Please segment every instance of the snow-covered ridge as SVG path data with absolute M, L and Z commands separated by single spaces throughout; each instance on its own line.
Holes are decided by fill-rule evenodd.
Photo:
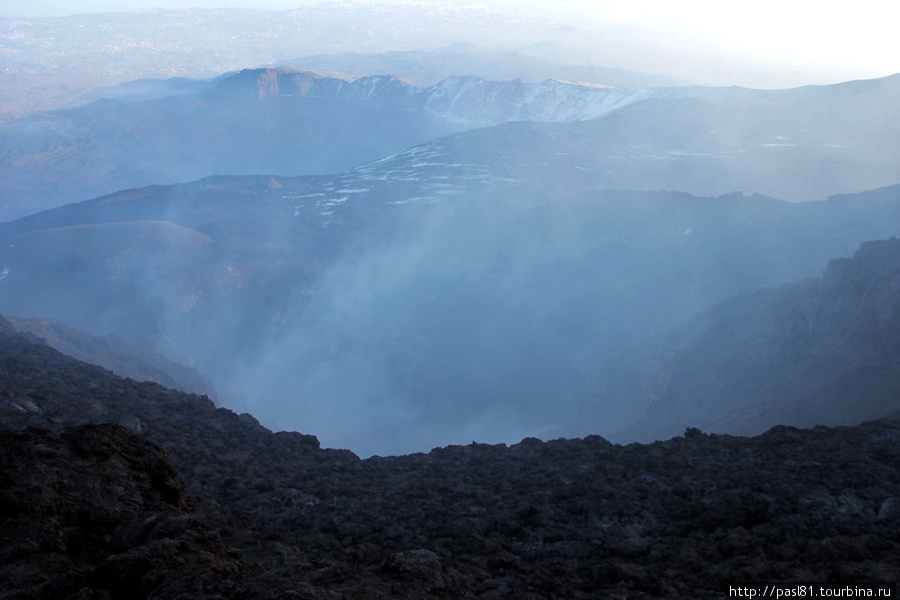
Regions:
M 662 89 L 648 89 L 636 91 L 623 88 L 602 88 L 550 80 L 539 83 L 527 83 L 517 80 L 502 82 L 494 82 L 472 77 L 452 77 L 420 92 L 425 99 L 424 107 L 434 114 L 470 124 L 486 125 L 509 121 L 560 122 L 586 120 L 599 118 L 621 107 L 648 97 L 658 96 L 668 92 Z
M 650 88 L 637 91 L 623 88 L 612 88 L 549 80 L 539 83 L 527 83 L 520 80 L 504 81 L 488 81 L 478 77 L 462 76 L 448 78 L 431 87 L 419 88 L 412 86 L 393 76 L 370 76 L 351 81 L 320 76 L 312 73 L 280 68 L 247 70 L 220 80 L 216 88 L 225 91 L 245 91 L 252 97 L 260 99 L 271 96 L 354 100 L 390 104 L 396 108 L 424 110 L 437 117 L 456 123 L 474 127 L 492 125 L 512 121 L 559 122 L 596 119 L 633 102 L 670 93 L 666 88 Z

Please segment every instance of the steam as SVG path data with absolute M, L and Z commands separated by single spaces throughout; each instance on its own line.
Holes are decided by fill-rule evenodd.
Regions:
M 542 298 L 530 276 L 539 241 L 527 241 L 530 251 L 514 247 L 510 234 L 483 222 L 470 222 L 455 210 L 438 207 L 387 242 L 377 235 L 345 251 L 317 282 L 312 297 L 297 297 L 290 312 L 294 316 L 286 332 L 228 386 L 239 406 L 278 428 L 315 431 L 325 445 L 351 448 L 360 453 L 401 453 L 425 450 L 438 445 L 473 441 L 513 442 L 540 429 L 551 416 L 560 423 L 573 416 L 575 406 L 548 402 L 543 390 L 529 390 L 526 381 L 535 382 L 535 369 L 558 370 L 560 365 L 547 363 L 544 358 L 574 344 L 559 332 L 549 333 L 547 322 L 558 307 L 541 304 Z

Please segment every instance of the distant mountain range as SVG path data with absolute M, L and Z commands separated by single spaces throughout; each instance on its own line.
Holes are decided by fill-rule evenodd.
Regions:
M 794 201 L 813 200 L 836 194 L 892 185 L 900 181 L 900 151 L 894 141 L 899 134 L 900 74 L 886 79 L 852 82 L 831 86 L 766 91 L 737 88 L 672 88 L 628 104 L 597 119 L 552 123 L 512 123 L 455 134 L 412 150 L 408 160 L 401 154 L 392 158 L 398 170 L 407 170 L 422 153 L 436 157 L 432 162 L 475 165 L 489 169 L 496 176 L 529 181 L 548 190 L 604 188 L 649 190 L 670 189 L 702 195 L 719 195 L 738 190 Z
M 483 4 L 429 0 L 421 3 L 323 2 L 282 11 L 235 9 L 173 9 L 76 15 L 56 18 L 0 18 L 0 60 L 5 65 L 0 75 L 0 121 L 34 112 L 79 104 L 81 95 L 99 87 L 140 79 L 163 79 L 171 77 L 207 78 L 240 69 L 293 64 L 298 57 L 309 56 L 330 71 L 344 67 L 346 53 L 366 56 L 353 69 L 356 76 L 393 74 L 391 67 L 402 67 L 398 75 L 428 72 L 440 75 L 423 85 L 430 85 L 451 75 L 479 75 L 490 78 L 541 80 L 555 76 L 546 67 L 560 66 L 556 73 L 583 73 L 605 76 L 590 82 L 609 85 L 633 85 L 644 80 L 634 58 L 659 46 L 656 40 L 613 24 L 579 22 L 560 11 L 536 13 L 531 6 L 517 6 L 514 17 L 498 7 Z M 658 85 L 670 79 L 648 76 L 645 83 Z M 471 47 L 490 39 L 490 50 Z M 420 54 L 417 69 L 407 59 Z M 669 38 L 669 55 L 675 55 Z
M 740 190 L 796 201 L 890 185 L 900 181 L 900 150 L 895 142 L 900 134 L 900 76 L 828 86 L 772 91 L 708 88 L 604 89 L 550 81 L 532 84 L 519 81 L 491 82 L 473 77 L 455 77 L 428 88 L 415 88 L 393 77 L 367 77 L 352 82 L 284 69 L 243 71 L 202 85 L 182 81 L 131 86 L 111 99 L 74 109 L 41 114 L 0 125 L 0 216 L 10 219 L 43 209 L 131 187 L 191 180 L 214 174 L 258 173 L 284 175 L 335 173 L 390 156 L 398 172 L 414 170 L 422 154 L 442 158 L 430 162 L 465 165 L 498 179 L 535 181 L 546 189 L 575 191 L 595 188 L 672 189 L 703 195 L 718 195 Z
M 203 85 L 180 81 L 127 86 L 117 97 L 75 109 L 33 116 L 0 126 L 0 215 L 8 218 L 126 188 L 157 183 L 187 181 L 213 174 L 269 173 L 284 175 L 334 173 L 454 132 L 516 120 L 563 121 L 596 118 L 652 94 L 558 83 L 489 82 L 475 77 L 455 77 L 428 88 L 418 89 L 390 76 L 368 77 L 351 82 L 285 69 L 261 69 L 232 74 Z
M 429 87 L 449 78 L 463 75 L 477 77 L 493 81 L 520 79 L 526 82 L 537 83 L 550 79 L 567 81 L 590 86 L 638 89 L 679 85 L 684 83 L 674 78 L 594 65 L 573 65 L 536 58 L 524 52 L 508 51 L 503 52 L 478 50 L 473 44 L 456 43 L 442 49 L 426 51 L 395 51 L 368 54 L 357 52 L 309 56 L 282 61 L 284 65 L 302 70 L 308 70 L 334 77 L 353 79 L 379 74 L 389 73 L 417 87 Z

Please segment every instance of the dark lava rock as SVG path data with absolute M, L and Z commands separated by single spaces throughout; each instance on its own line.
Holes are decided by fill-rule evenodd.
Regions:
M 31 338 L 2 331 L 0 325 L 0 509 L 4 515 L 0 556 L 0 598 L 114 598 L 353 599 L 724 598 L 733 583 L 792 581 L 847 583 L 900 581 L 900 529 L 897 525 L 897 500 L 900 496 L 900 420 L 878 420 L 851 427 L 801 429 L 779 426 L 753 438 L 706 434 L 695 428 L 664 442 L 620 446 L 598 437 L 544 442 L 530 438 L 512 446 L 477 444 L 437 448 L 426 454 L 360 460 L 350 452 L 321 449 L 313 436 L 269 432 L 251 417 L 216 408 L 208 399 L 118 377 L 64 356 Z
M 196 589 L 209 594 L 230 592 L 235 580 L 246 568 L 240 553 L 226 547 L 220 536 L 192 514 L 195 501 L 186 490 L 183 481 L 160 448 L 118 426 L 89 424 L 68 428 L 60 435 L 36 428 L 0 433 L 0 541 L 0 597 L 5 599 L 48 598 L 173 598 Z

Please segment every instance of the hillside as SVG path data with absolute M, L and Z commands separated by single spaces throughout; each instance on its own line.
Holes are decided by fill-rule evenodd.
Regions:
M 493 176 L 519 180 L 545 192 L 599 188 L 646 190 L 676 190 L 698 195 L 723 195 L 737 190 L 792 201 L 805 201 L 897 184 L 900 179 L 900 157 L 893 141 L 900 132 L 895 124 L 900 88 L 900 74 L 882 79 L 784 90 L 756 90 L 740 88 L 672 88 L 628 104 L 597 119 L 561 123 L 515 122 L 459 133 L 412 150 L 408 160 L 401 154 L 393 160 L 399 169 L 415 163 L 415 155 L 436 154 L 449 164 L 465 164 L 487 169 Z
M 805 427 L 816 425 L 850 424 L 900 410 L 900 291 L 900 240 L 893 238 L 863 244 L 853 257 L 833 260 L 820 278 L 737 297 L 701 314 L 677 333 L 652 377 L 652 399 L 645 417 L 622 434 L 622 439 L 665 439 L 689 424 L 720 433 L 755 435 L 779 423 Z
M 53 348 L 76 359 L 101 366 L 121 376 L 139 381 L 152 381 L 169 388 L 205 395 L 213 395 L 210 384 L 194 369 L 167 359 L 133 338 L 127 339 L 112 334 L 101 337 L 90 336 L 64 324 L 46 319 L 34 318 L 27 319 L 6 317 L 14 332 L 31 334 Z

